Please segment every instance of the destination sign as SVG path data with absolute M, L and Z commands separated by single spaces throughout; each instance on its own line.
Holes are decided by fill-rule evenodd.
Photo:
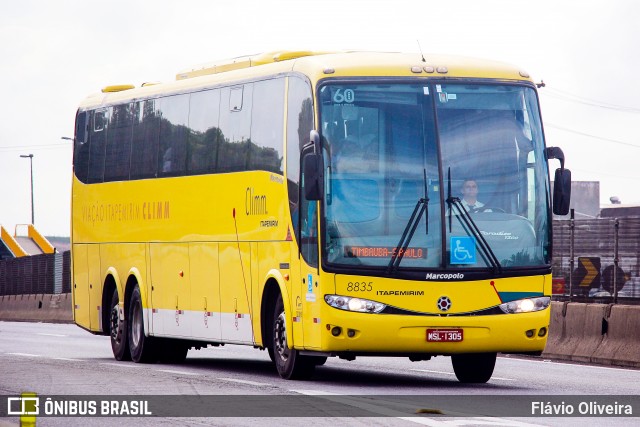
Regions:
M 377 246 L 344 246 L 344 256 L 348 258 L 390 258 L 394 256 L 402 256 L 403 258 L 414 259 L 424 259 L 427 255 L 427 248 L 422 248 L 410 247 L 402 251 L 402 248 Z

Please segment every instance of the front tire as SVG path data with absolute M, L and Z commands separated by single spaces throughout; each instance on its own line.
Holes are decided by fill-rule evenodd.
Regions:
M 129 308 L 128 324 L 129 328 L 128 334 L 130 351 L 132 360 L 137 363 L 147 363 L 157 361 L 157 353 L 155 343 L 153 338 L 149 336 L 145 336 L 142 301 L 138 284 L 136 285 L 132 293 Z
M 128 327 L 126 317 L 125 315 L 123 320 L 120 319 L 119 308 L 119 299 L 117 289 L 114 289 L 111 300 L 109 318 L 110 338 L 112 351 L 116 360 L 121 361 L 126 361 L 131 360 L 131 358 L 128 341 Z
M 452 355 L 452 365 L 456 376 L 459 381 L 463 383 L 485 383 L 489 381 L 493 373 L 497 356 L 497 353 L 478 353 L 474 354 L 466 354 Z
M 298 350 L 288 348 L 288 344 L 286 336 L 286 329 L 287 325 L 282 296 L 279 295 L 274 308 L 273 317 L 272 341 L 271 346 L 277 371 L 280 376 L 285 379 L 308 379 L 313 373 L 316 366 L 310 358 L 300 355 Z

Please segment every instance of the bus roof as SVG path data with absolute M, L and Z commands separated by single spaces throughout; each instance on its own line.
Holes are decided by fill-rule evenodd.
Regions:
M 80 108 L 84 109 L 136 99 L 180 93 L 257 78 L 293 72 L 299 72 L 309 77 L 312 82 L 331 77 L 353 77 L 357 76 L 390 77 L 457 78 L 490 79 L 512 81 L 531 81 L 528 74 L 514 66 L 500 62 L 454 56 L 428 54 L 423 57 L 417 53 L 358 52 L 278 51 L 218 61 L 177 73 L 177 81 L 150 85 L 134 88 L 130 85 L 120 85 L 106 86 L 100 93 L 90 96 L 81 103 Z

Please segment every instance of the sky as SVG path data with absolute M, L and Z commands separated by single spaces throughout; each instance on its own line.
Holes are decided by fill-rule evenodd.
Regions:
M 75 112 L 82 99 L 107 85 L 124 83 L 137 85 L 152 81 L 172 81 L 179 71 L 214 60 L 283 49 L 302 50 L 355 50 L 419 52 L 418 40 L 424 54 L 453 54 L 508 62 L 528 71 L 535 81 L 547 84 L 539 93 L 548 146 L 561 146 L 575 181 L 600 181 L 600 203 L 607 204 L 611 196 L 617 196 L 625 204 L 640 204 L 640 87 L 633 78 L 640 68 L 637 46 L 640 41 L 640 2 L 633 0 L 453 0 L 443 1 L 421 0 L 230 0 L 111 0 L 105 3 L 91 0 L 23 0 L 3 4 L 0 20 L 0 162 L 0 224 L 13 233 L 15 225 L 31 223 L 30 160 L 19 156 L 32 153 L 35 226 L 47 236 L 70 236 L 71 142 L 60 138 L 73 136 Z

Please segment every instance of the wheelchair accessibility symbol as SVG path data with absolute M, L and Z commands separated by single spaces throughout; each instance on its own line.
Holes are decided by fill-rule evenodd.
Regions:
M 450 264 L 476 264 L 476 243 L 475 238 L 466 236 L 464 237 L 451 237 L 450 246 Z

